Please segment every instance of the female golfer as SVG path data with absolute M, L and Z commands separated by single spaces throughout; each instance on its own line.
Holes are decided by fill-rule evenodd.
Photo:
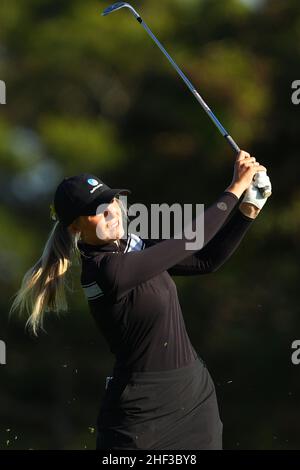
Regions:
M 227 260 L 234 251 L 265 202 L 253 180 L 255 173 L 267 170 L 243 150 L 236 159 L 232 182 L 214 203 L 204 211 L 204 245 L 202 249 L 187 250 L 185 237 L 160 241 L 143 240 L 133 232 L 124 237 L 122 206 L 119 195 L 129 190 L 111 189 L 93 175 L 83 174 L 63 179 L 55 191 L 54 206 L 57 219 L 40 259 L 25 275 L 11 309 L 27 310 L 30 314 L 28 323 L 36 334 L 42 324 L 43 312 L 65 310 L 64 276 L 71 263 L 71 253 L 79 253 L 82 263 L 81 283 L 92 315 L 115 356 L 114 368 L 107 380 L 97 422 L 97 449 L 169 449 L 194 450 L 222 448 L 222 428 L 213 381 L 205 365 L 193 347 L 187 333 L 172 275 L 199 275 L 213 272 Z

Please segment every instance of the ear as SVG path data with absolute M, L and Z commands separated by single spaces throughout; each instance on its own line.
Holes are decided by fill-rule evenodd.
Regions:
M 73 232 L 74 236 L 76 233 L 81 231 L 80 223 L 79 218 L 75 219 L 69 226 L 70 227 L 68 227 L 72 234 Z

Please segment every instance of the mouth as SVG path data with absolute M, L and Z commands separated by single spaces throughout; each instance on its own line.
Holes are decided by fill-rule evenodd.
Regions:
M 118 227 L 119 225 L 119 220 L 112 222 L 108 227 L 109 229 L 113 229 Z

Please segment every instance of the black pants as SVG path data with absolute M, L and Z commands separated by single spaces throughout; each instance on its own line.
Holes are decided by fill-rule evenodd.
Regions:
M 220 418 L 214 384 L 208 371 L 202 360 L 198 358 L 192 363 L 182 368 L 164 371 L 146 372 L 135 372 L 126 377 L 113 377 L 108 383 L 98 417 L 97 426 L 97 449 L 154 449 L 187 450 L 222 449 L 222 430 L 223 426 Z

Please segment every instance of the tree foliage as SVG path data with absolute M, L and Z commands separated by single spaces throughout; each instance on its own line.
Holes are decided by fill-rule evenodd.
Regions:
M 24 273 L 39 257 L 52 225 L 48 208 L 57 185 L 63 176 L 84 172 L 95 173 L 111 186 L 132 188 L 132 201 L 210 203 L 227 187 L 231 180 L 234 154 L 158 49 L 126 10 L 104 18 L 100 14 L 108 3 L 92 0 L 11 0 L 0 3 L 0 77 L 7 85 L 7 104 L 0 107 L 1 220 L 0 269 L 1 301 L 0 338 L 8 343 L 7 366 L 1 366 L 0 417 L 0 448 L 71 449 L 95 448 L 93 429 L 106 375 L 110 375 L 113 358 L 89 315 L 79 282 L 80 267 L 73 267 L 74 294 L 69 297 L 69 313 L 58 320 L 50 314 L 46 326 L 48 333 L 35 340 L 24 333 L 24 321 L 8 321 L 7 312 Z M 255 2 L 238 0 L 147 0 L 133 4 L 242 148 L 250 152 L 267 167 L 273 184 L 274 193 L 238 250 L 222 269 L 210 276 L 176 279 L 187 328 L 194 346 L 207 363 L 216 384 L 224 427 L 225 447 L 233 449 L 294 449 L 299 447 L 297 414 L 299 389 L 299 370 L 290 363 L 291 345 L 299 330 L 298 269 L 299 208 L 300 204 L 298 150 L 299 108 L 291 103 L 291 82 L 299 78 L 300 40 L 300 3 L 296 0 L 268 0 Z

